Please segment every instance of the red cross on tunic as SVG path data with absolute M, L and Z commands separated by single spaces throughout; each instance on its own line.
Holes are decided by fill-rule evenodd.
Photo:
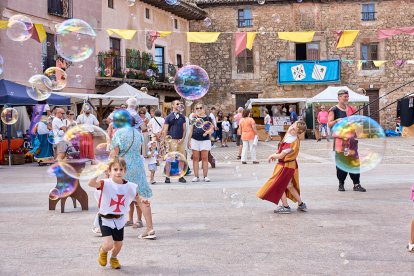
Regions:
M 113 212 L 121 212 L 120 207 L 120 205 L 125 206 L 125 199 L 121 200 L 124 196 L 124 195 L 117 194 L 117 197 L 118 201 L 115 201 L 115 200 L 111 198 L 110 207 L 114 206 L 112 205 L 116 205 L 115 211 L 114 209 Z

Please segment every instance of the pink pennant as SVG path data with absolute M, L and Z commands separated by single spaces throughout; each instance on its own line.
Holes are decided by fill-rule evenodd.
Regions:
M 378 40 L 379 39 L 383 39 L 391 37 L 402 33 L 412 35 L 414 35 L 414 27 L 400 27 L 402 28 L 386 29 L 381 29 L 377 31 Z
M 235 35 L 235 44 L 236 42 L 235 49 L 235 55 L 238 56 L 242 51 L 246 49 L 247 39 L 247 33 L 239 32 L 238 31 Z

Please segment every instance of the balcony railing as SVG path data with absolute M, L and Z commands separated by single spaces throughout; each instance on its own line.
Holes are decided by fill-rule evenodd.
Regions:
M 238 24 L 238 27 L 241 28 L 247 27 L 251 27 L 253 26 L 252 23 L 252 19 L 239 19 L 237 20 Z
M 54 15 L 65 18 L 72 18 L 73 14 L 73 5 L 72 0 L 48 0 L 48 13 Z
M 376 12 L 362 12 L 362 21 L 374 21 L 376 20 L 375 15 Z
M 164 63 L 157 63 L 153 61 L 144 58 L 140 58 L 128 57 L 116 55 L 98 55 L 98 64 L 97 77 L 122 78 L 142 80 L 146 80 L 150 81 L 151 77 L 147 76 L 147 70 L 150 69 L 153 71 L 155 80 L 159 82 L 168 82 L 168 76 L 174 76 L 179 67 L 176 65 Z

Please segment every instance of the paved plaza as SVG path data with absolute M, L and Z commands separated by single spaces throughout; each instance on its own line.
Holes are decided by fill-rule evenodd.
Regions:
M 300 168 L 301 194 L 309 209 L 307 213 L 295 212 L 289 215 L 274 214 L 275 205 L 256 198 L 255 193 L 270 175 L 275 164 L 268 164 L 265 160 L 278 142 L 259 143 L 258 150 L 259 165 L 242 165 L 236 159 L 237 153 L 233 143 L 227 148 L 213 148 L 213 154 L 217 160 L 217 167 L 209 170 L 210 183 L 178 183 L 164 184 L 161 169 L 157 171 L 157 184 L 152 186 L 153 192 L 152 207 L 157 240 L 141 240 L 137 238 L 142 229 L 126 228 L 124 246 L 119 256 L 123 268 L 119 271 L 100 267 L 97 261 L 97 254 L 101 239 L 91 231 L 92 223 L 97 212 L 97 204 L 93 196 L 93 189 L 82 183 L 89 196 L 89 211 L 81 211 L 79 207 L 74 209 L 70 201 L 66 201 L 66 213 L 61 213 L 59 207 L 54 211 L 48 211 L 48 191 L 55 185 L 53 179 L 46 174 L 47 167 L 40 167 L 36 164 L 0 168 L 0 228 L 2 257 L 0 268 L 0 275 L 225 275 L 334 275 L 338 274 L 359 275 L 412 275 L 414 268 L 414 254 L 408 253 L 405 247 L 409 237 L 409 224 L 414 214 L 413 203 L 409 201 L 409 192 L 414 180 L 414 141 L 400 138 L 388 138 L 386 142 L 386 153 L 380 167 L 361 175 L 361 184 L 367 189 L 366 193 L 353 192 L 350 178 L 346 183 L 346 192 L 338 192 L 335 166 L 329 157 L 330 145 L 325 141 L 318 142 L 310 140 L 302 141 L 302 150 L 298 159 Z M 229 194 L 241 200 L 232 205 Z

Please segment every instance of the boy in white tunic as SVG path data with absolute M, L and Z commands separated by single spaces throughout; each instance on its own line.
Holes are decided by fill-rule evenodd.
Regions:
M 121 267 L 117 257 L 122 247 L 124 232 L 125 221 L 124 214 L 128 213 L 130 204 L 134 199 L 141 200 L 137 193 L 137 184 L 123 180 L 126 173 L 126 163 L 124 159 L 116 157 L 109 162 L 108 166 L 109 178 L 98 181 L 96 177 L 89 181 L 89 186 L 100 189 L 101 192 L 98 203 L 99 211 L 99 223 L 102 235 L 104 239 L 103 243 L 99 250 L 99 256 L 98 261 L 101 266 L 106 266 L 108 252 L 112 250 L 112 255 L 110 259 L 111 268 L 120 269 Z M 142 202 L 149 204 L 149 202 Z

